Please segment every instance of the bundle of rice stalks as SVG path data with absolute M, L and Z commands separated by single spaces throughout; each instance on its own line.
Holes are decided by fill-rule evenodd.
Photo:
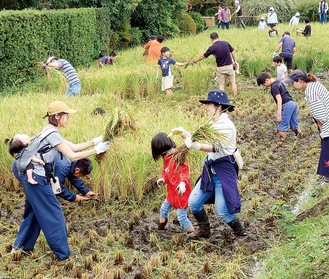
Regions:
M 212 122 L 208 121 L 207 122 L 199 127 L 192 135 L 192 142 L 198 141 L 203 141 L 207 142 L 207 144 L 221 148 L 219 144 L 219 143 L 226 144 L 229 142 L 229 141 L 226 135 L 215 130 L 212 126 Z M 177 164 L 177 168 L 178 168 L 183 165 L 189 152 L 189 149 L 185 144 L 173 150 L 167 154 L 172 157 L 173 161 Z
M 65 75 L 60 71 L 54 68 L 48 66 L 44 68 L 44 70 L 46 73 L 48 79 L 55 79 L 59 80 L 60 89 L 63 93 L 64 92 L 67 90 L 68 86 L 68 81 Z M 43 65 L 41 62 L 41 66 Z
M 116 108 L 115 109 L 110 120 L 107 125 L 105 130 L 104 141 L 112 140 L 113 138 L 121 135 L 126 131 L 131 131 L 134 133 L 138 132 L 137 131 L 136 121 L 132 118 L 130 117 L 128 113 L 123 110 L 123 109 L 119 111 L 119 110 L 120 109 Z M 96 155 L 96 161 L 99 162 L 104 158 L 105 153 L 100 154 Z

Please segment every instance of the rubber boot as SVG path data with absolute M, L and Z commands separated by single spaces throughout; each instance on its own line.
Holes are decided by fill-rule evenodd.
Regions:
M 159 222 L 158 226 L 158 230 L 164 230 L 167 223 L 168 223 L 168 219 L 166 218 L 165 217 L 165 222 L 161 223 Z
M 245 236 L 247 235 L 245 231 L 245 228 L 243 224 L 239 219 L 235 218 L 234 220 L 228 223 L 227 224 L 232 228 L 235 235 L 241 236 Z
M 208 217 L 206 212 L 203 208 L 203 210 L 197 213 L 193 213 L 193 214 L 197 221 L 199 227 L 197 231 L 187 234 L 192 238 L 197 238 L 201 237 L 205 238 L 209 238 L 210 234 L 210 225 Z

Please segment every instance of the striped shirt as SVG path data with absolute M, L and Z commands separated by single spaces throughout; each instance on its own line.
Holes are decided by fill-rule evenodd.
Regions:
M 60 69 L 65 75 L 67 77 L 69 84 L 73 85 L 81 83 L 80 82 L 78 75 L 76 71 L 73 67 L 67 60 L 63 59 L 59 59 Z
M 307 102 L 313 117 L 317 120 L 321 122 L 322 125 L 322 129 L 319 136 L 323 139 L 329 137 L 329 92 L 324 85 L 319 82 L 309 82 L 306 87 L 305 94 L 305 99 Z

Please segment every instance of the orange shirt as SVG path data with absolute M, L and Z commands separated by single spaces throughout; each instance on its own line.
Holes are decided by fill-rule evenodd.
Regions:
M 144 49 L 148 50 L 147 59 L 146 61 L 149 63 L 155 62 L 159 60 L 157 59 L 160 59 L 161 53 L 161 47 L 162 49 L 161 43 L 160 43 L 156 41 L 150 41 L 145 45 Z

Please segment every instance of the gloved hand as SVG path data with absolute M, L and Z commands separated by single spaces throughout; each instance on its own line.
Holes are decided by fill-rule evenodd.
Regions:
M 160 187 L 164 185 L 164 180 L 165 179 L 161 178 L 157 180 L 157 185 Z
M 272 55 L 272 59 L 273 58 L 278 55 L 277 54 L 275 51 Z
M 101 142 L 103 141 L 103 136 L 100 136 L 95 138 L 94 137 L 93 142 L 95 146 Z
M 44 70 L 47 66 L 47 64 L 43 64 L 42 67 Z
M 196 142 L 192 142 L 192 141 L 191 137 L 187 137 L 184 142 L 185 142 L 185 145 L 190 149 L 200 150 L 202 145 L 200 143 Z
M 184 67 L 185 69 L 191 64 L 189 62 L 186 62 Z
M 169 134 L 168 133 L 168 137 L 171 137 L 173 135 L 180 135 L 185 132 L 185 129 L 182 127 L 176 127 L 178 128 L 173 128 Z
M 176 188 L 176 191 L 177 189 L 179 195 L 183 195 L 185 193 L 186 189 L 185 183 L 184 182 L 180 182 Z
M 104 153 L 110 146 L 110 141 L 105 141 L 107 142 L 101 142 L 97 144 L 94 148 L 96 150 L 96 154 Z

